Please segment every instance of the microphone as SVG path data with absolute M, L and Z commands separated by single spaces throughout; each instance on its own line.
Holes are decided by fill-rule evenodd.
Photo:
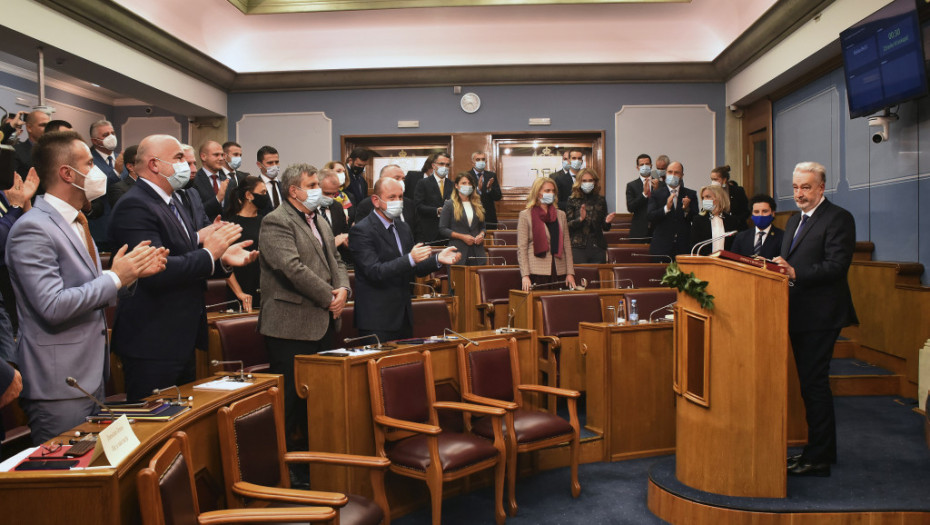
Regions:
M 370 334 L 368 335 L 351 338 L 345 338 L 344 343 L 348 344 L 348 343 L 360 340 L 374 338 L 376 341 L 376 346 L 373 348 L 381 349 L 382 345 L 379 338 L 376 334 Z M 367 345 L 362 348 L 368 349 L 372 348 L 371 345 Z
M 736 234 L 737 230 L 733 230 L 704 241 L 697 243 L 693 246 L 691 250 L 690 255 L 694 256 L 697 249 L 698 251 L 705 246 L 711 244 L 716 241 L 729 237 Z
M 527 294 L 520 303 L 510 310 L 508 314 L 508 322 L 507 327 L 499 329 L 498 330 L 499 333 L 511 333 L 525 331 L 528 329 L 518 328 L 520 329 L 512 327 L 513 318 L 515 317 L 516 309 L 522 306 L 528 299 L 532 294 L 528 293 Z
M 530 288 L 534 290 L 536 289 L 551 288 L 555 288 L 561 286 L 565 286 L 565 281 L 555 281 L 550 283 L 538 284 L 533 284 Z
M 649 258 L 658 257 L 662 257 L 668 259 L 669 264 L 673 261 L 672 257 L 667 255 L 661 254 L 652 254 L 634 253 L 630 253 L 631 256 L 638 257 L 651 257 Z
M 91 400 L 105 412 L 108 413 L 111 418 L 116 421 L 117 417 L 109 407 L 102 403 L 94 396 L 85 390 L 80 386 L 75 378 L 69 376 L 66 379 L 66 384 L 78 390 L 86 397 Z
M 450 333 L 454 335 L 463 340 L 467 341 L 470 345 L 478 346 L 478 342 L 448 328 L 444 328 L 443 334 L 443 338 L 446 338 L 446 334 Z
M 448 238 L 444 238 L 446 239 L 439 239 L 427 242 L 418 243 L 424 246 L 429 246 L 437 244 L 442 244 L 447 242 L 451 239 Z
M 505 246 L 507 245 L 505 239 L 493 238 L 492 241 L 493 245 L 497 246 L 495 245 Z
M 506 224 L 504 223 L 500 223 L 486 222 L 485 225 L 493 225 L 497 227 L 496 229 L 499 230 L 506 230 L 508 229 Z
M 215 367 L 221 365 L 234 364 L 238 364 L 239 366 L 238 372 L 239 374 L 237 378 L 235 378 L 237 381 L 244 382 L 247 376 L 244 373 L 244 365 L 242 360 L 228 360 L 226 361 L 212 360 L 210 365 Z M 252 378 L 251 374 L 249 374 L 247 378 Z
M 623 238 L 620 240 L 629 241 L 651 241 L 653 237 L 631 237 Z
M 238 304 L 239 306 L 239 313 L 243 312 L 242 311 L 242 306 L 239 300 L 229 300 L 231 301 L 227 301 L 210 305 L 206 305 L 205 308 L 206 309 L 228 305 L 233 304 Z
M 483 260 L 488 261 L 494 259 L 502 261 L 502 266 L 506 265 L 506 258 L 499 256 L 471 256 L 466 259 L 469 260 Z
M 650 313 L 649 318 L 648 318 L 650 323 L 653 322 L 653 315 L 658 312 L 668 308 L 676 304 L 677 300 L 658 308 Z
M 437 294 L 434 287 L 430 285 L 423 283 L 413 282 L 409 282 L 410 285 L 426 287 L 430 289 L 430 294 L 427 296 L 431 298 L 437 297 Z
M 177 400 L 168 404 L 181 406 L 185 404 L 182 400 L 181 396 L 181 392 L 178 386 L 172 385 L 161 389 L 157 388 L 152 391 L 154 395 L 160 395 L 164 392 L 172 389 L 177 391 Z M 186 399 L 189 401 L 193 401 L 193 396 L 190 396 Z

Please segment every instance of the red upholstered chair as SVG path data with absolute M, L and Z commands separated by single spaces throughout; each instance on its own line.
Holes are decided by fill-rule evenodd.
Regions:
M 508 268 L 480 268 L 476 270 L 480 292 L 479 303 L 476 307 L 481 315 L 480 318 L 484 329 L 492 329 L 507 325 L 505 320 L 510 316 L 506 310 L 509 303 L 509 290 L 514 289 L 521 289 L 522 281 L 519 268 Z M 496 315 L 497 309 L 501 304 L 503 309 L 500 316 Z
M 421 299 L 412 302 L 412 316 L 413 324 L 412 337 L 417 338 L 423 338 L 443 334 L 445 328 L 452 328 L 451 316 L 445 299 Z
M 226 281 L 225 279 L 208 279 L 204 298 L 206 307 L 207 306 L 219 304 L 230 300 L 228 295 Z M 222 307 L 216 307 L 207 311 L 216 311 L 225 310 L 229 307 L 235 307 L 235 304 Z
M 355 272 L 356 271 L 352 270 L 347 271 L 347 272 L 349 280 L 349 287 L 352 293 L 349 299 L 354 298 L 355 284 Z
M 369 388 L 374 426 L 375 447 L 378 455 L 391 460 L 390 470 L 400 475 L 426 481 L 430 494 L 433 525 L 441 525 L 442 490 L 444 482 L 461 478 L 486 469 L 494 468 L 495 519 L 498 525 L 503 524 L 506 518 L 503 507 L 503 491 L 505 468 L 505 445 L 501 427 L 505 411 L 499 408 L 463 403 L 436 401 L 431 360 L 429 351 L 392 355 L 368 362 Z M 493 442 L 469 433 L 445 432 L 439 425 L 437 409 L 492 416 Z
M 517 246 L 517 231 L 513 230 L 503 230 L 501 231 L 496 231 L 494 234 L 494 245 L 498 245 Z
M 666 264 L 654 264 L 656 265 L 633 266 L 621 266 L 613 268 L 613 275 L 617 288 L 642 288 L 657 287 L 661 286 L 661 280 L 665 273 L 666 269 Z
M 266 508 L 223 510 L 200 513 L 191 458 L 190 446 L 185 432 L 176 432 L 151 459 L 148 466 L 139 471 L 137 478 L 137 488 L 143 525 L 190 525 L 256 523 L 333 522 L 338 515 L 331 507 L 312 507 Z
M 341 315 L 341 325 L 334 338 L 331 342 L 332 348 L 341 348 L 345 346 L 344 342 L 346 338 L 353 338 L 358 337 L 358 331 L 354 324 L 354 302 L 348 302 L 344 308 Z
M 618 263 L 646 263 L 653 262 L 649 255 L 649 245 L 631 245 L 629 246 L 609 246 L 607 250 L 607 262 L 611 264 Z
M 599 288 L 611 288 L 610 283 L 599 283 L 599 269 L 595 266 L 590 266 L 574 265 L 574 277 L 576 286 L 582 286 L 583 278 L 587 283 L 586 288 L 590 289 Z
M 677 300 L 677 290 L 673 289 L 663 290 L 629 292 L 623 295 L 626 302 L 627 315 L 629 315 L 630 304 L 634 298 L 637 302 L 637 312 L 641 321 L 648 321 L 651 312 Z M 662 312 L 656 312 L 657 317 Z
M 496 264 L 499 264 L 503 260 L 507 265 L 514 266 L 518 265 L 517 248 L 516 246 L 487 246 L 486 251 L 489 258 Z
M 621 244 L 625 244 L 630 242 L 629 237 L 629 229 L 612 229 L 612 230 L 604 232 L 603 233 L 605 241 L 608 245 Z M 642 242 L 641 240 L 636 242 Z
M 580 392 L 545 386 L 519 383 L 520 374 L 516 340 L 511 338 L 487 340 L 476 345 L 458 346 L 459 373 L 465 401 L 506 409 L 505 424 L 507 450 L 508 500 L 509 515 L 514 516 L 517 511 L 515 496 L 515 483 L 517 467 L 517 454 L 536 450 L 566 443 L 570 444 L 571 490 L 573 498 L 580 494 L 580 485 L 578 481 L 579 441 L 580 429 L 576 405 Z M 567 401 L 569 413 L 568 421 L 556 415 L 526 408 L 522 396 L 524 392 L 563 397 Z M 473 431 L 477 434 L 491 439 L 493 432 L 487 417 L 473 422 Z
M 269 357 L 264 338 L 257 330 L 257 315 L 225 319 L 216 321 L 215 325 L 219 335 L 221 345 L 222 361 L 233 361 L 242 360 L 244 371 L 248 373 L 257 372 L 264 372 L 269 370 Z
M 599 322 L 603 320 L 600 296 L 594 293 L 568 293 L 556 295 L 544 295 L 539 297 L 542 309 L 542 334 L 538 337 L 539 345 L 539 371 L 546 375 L 545 384 L 583 391 L 585 383 L 584 361 L 578 349 L 579 322 Z M 539 377 L 539 383 L 544 384 L 543 378 Z M 550 410 L 555 407 L 550 403 Z
M 265 506 L 308 505 L 324 505 L 337 508 L 339 523 L 373 525 L 390 523 L 390 513 L 384 488 L 384 474 L 390 462 L 382 457 L 359 456 L 325 452 L 285 452 L 285 440 L 283 399 L 278 389 L 274 387 L 219 409 L 217 418 L 228 505 L 233 508 Z M 375 502 L 358 495 L 289 489 L 288 463 L 317 463 L 366 468 L 370 470 Z M 315 480 L 314 485 L 325 485 L 326 480 Z

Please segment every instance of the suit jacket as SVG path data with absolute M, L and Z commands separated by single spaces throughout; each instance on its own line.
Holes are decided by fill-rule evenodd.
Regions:
M 531 209 L 525 209 L 519 213 L 518 224 L 517 255 L 522 277 L 533 275 L 551 276 L 553 255 L 548 251 L 544 257 L 537 257 L 534 251 L 533 242 Z M 567 227 L 566 213 L 558 209 L 557 214 L 559 226 L 563 233 L 563 258 L 555 258 L 556 275 L 574 275 L 571 239 Z
M 115 206 L 117 201 L 135 184 L 136 180 L 129 176 L 126 177 L 108 188 L 106 196 L 111 208 Z
M 21 371 L 24 385 L 22 397 L 29 399 L 55 400 L 81 397 L 80 393 L 65 383 L 65 377 L 72 376 L 86 389 L 92 392 L 101 387 L 109 373 L 106 324 L 104 309 L 116 301 L 119 290 L 111 276 L 103 273 L 97 255 L 95 264 L 85 245 L 57 210 L 40 197 L 36 199 L 34 207 L 17 221 L 11 230 L 7 245 L 6 260 L 17 299 L 20 327 L 20 336 L 14 358 Z
M 648 203 L 648 198 L 643 194 L 644 190 L 644 185 L 641 177 L 638 177 L 634 180 L 629 182 L 626 187 L 626 202 L 628 211 L 632 214 L 632 221 L 630 231 L 630 237 L 635 238 L 643 238 L 649 236 L 647 215 Z
M 439 233 L 440 237 L 450 239 L 449 246 L 453 246 L 461 253 L 462 257 L 460 261 L 462 265 L 480 265 L 487 264 L 485 249 L 482 244 L 468 245 L 463 241 L 452 237 L 453 232 L 475 236 L 485 231 L 485 221 L 479 219 L 474 213 L 469 224 L 463 209 L 462 218 L 457 220 L 454 217 L 454 205 L 451 199 L 444 203 L 440 218 Z
M 207 338 L 204 294 L 207 278 L 227 276 L 218 262 L 214 263 L 209 252 L 199 247 L 193 220 L 185 206 L 176 207 L 184 222 L 183 226 L 162 198 L 147 182 L 138 181 L 118 202 L 113 211 L 110 227 L 110 236 L 115 246 L 126 244 L 132 247 L 144 240 L 150 240 L 152 245 L 170 249 L 165 270 L 153 276 L 139 280 L 134 296 L 118 302 L 113 331 L 113 349 L 117 354 L 136 358 L 167 361 L 188 361 L 195 347 L 206 349 Z
M 201 167 L 197 172 L 193 182 L 196 189 L 200 196 L 204 210 L 208 219 L 212 222 L 217 216 L 222 214 L 223 207 L 218 200 L 214 191 L 211 177 L 207 175 L 205 170 Z M 227 176 L 221 169 L 218 173 L 218 185 L 226 180 Z
M 102 156 L 95 148 L 91 147 L 91 151 L 94 163 L 107 177 L 107 183 L 108 189 L 120 181 L 119 173 L 116 172 L 114 168 L 110 167 L 105 157 Z M 112 153 L 114 164 L 117 156 L 116 152 Z
M 749 226 L 747 222 L 751 213 L 748 202 L 748 199 L 744 189 L 734 181 L 729 181 L 727 185 L 728 194 L 730 199 L 730 207 L 732 215 L 735 217 L 739 231 L 746 230 Z
M 342 204 L 335 202 L 328 208 L 329 215 L 329 219 L 324 215 L 322 208 L 320 211 L 321 219 L 327 222 L 334 236 L 337 236 L 344 233 L 349 234 L 350 224 L 351 217 L 347 217 Z M 345 265 L 350 265 L 352 261 L 351 257 L 351 253 L 347 246 L 341 246 L 337 249 Z
M 661 186 L 650 194 L 647 211 L 647 220 L 654 225 L 654 229 L 650 246 L 650 253 L 671 256 L 689 253 L 692 246 L 691 237 L 691 222 L 698 212 L 696 191 L 680 186 L 676 204 L 674 208 L 666 213 L 665 207 L 670 194 L 670 188 Z M 682 200 L 687 196 L 691 200 L 687 210 L 682 210 Z
M 429 176 L 418 183 L 416 188 L 414 201 L 416 205 L 418 216 L 418 230 L 417 241 L 422 242 L 430 242 L 439 238 L 439 216 L 437 212 L 443 205 L 446 200 L 450 198 L 454 185 L 450 180 L 446 179 L 442 193 L 434 176 Z
M 792 248 L 792 241 L 799 226 L 801 214 L 793 215 L 787 222 L 780 255 L 796 270 L 795 285 L 789 288 L 789 332 L 799 332 L 838 329 L 858 322 L 851 296 L 847 276 L 855 248 L 855 222 L 853 216 L 846 210 L 825 199 L 806 222 Z
M 15 153 L 14 160 L 14 170 L 25 180 L 32 165 L 31 151 L 32 151 L 33 144 L 31 140 L 27 140 L 23 142 L 17 142 L 13 145 Z M 44 193 L 44 185 L 42 191 L 36 193 L 39 194 Z
M 755 241 L 757 232 L 755 227 L 742 231 L 733 237 L 733 242 L 730 250 L 741 255 L 749 257 L 753 256 Z M 784 231 L 773 226 L 769 230 L 768 234 L 764 238 L 762 248 L 759 255 L 767 259 L 772 259 L 780 254 L 782 244 L 784 235 Z
M 327 222 L 316 213 L 314 220 L 323 242 L 323 246 L 315 237 L 303 214 L 286 200 L 262 220 L 260 235 L 262 246 L 259 257 L 261 270 L 261 307 L 257 328 L 262 335 L 292 340 L 317 341 L 323 338 L 329 328 L 331 313 L 328 308 L 333 299 L 332 290 L 349 287 L 348 275 L 344 264 L 335 248 L 333 234 Z
M 491 224 L 496 227 L 498 221 L 496 211 L 496 202 L 502 200 L 502 195 L 499 178 L 495 172 L 484 170 L 480 176 L 473 168 L 472 173 L 475 178 L 482 205 L 485 211 L 485 224 Z M 488 181 L 493 178 L 493 183 L 489 188 Z
M 405 198 L 413 200 L 415 196 L 414 194 L 417 184 L 427 175 L 422 171 L 415 171 L 411 170 L 406 173 L 404 180 L 405 189 L 404 194 Z
M 417 214 L 415 205 L 413 200 L 406 197 L 404 197 L 403 219 L 409 226 L 416 239 L 417 232 Z M 355 212 L 354 223 L 358 223 L 374 211 L 374 205 L 371 198 L 366 198 L 354 206 Z
M 570 172 L 566 170 L 562 170 L 551 176 L 555 181 L 558 193 L 558 208 L 563 211 L 567 209 L 567 204 L 571 193 L 572 187 L 574 183 Z
M 700 213 L 692 219 L 691 240 L 692 246 L 697 243 L 702 241 L 709 240 L 713 237 L 712 232 L 711 218 L 710 214 L 701 215 Z M 724 232 L 735 231 L 738 229 L 738 220 L 731 214 L 727 213 L 722 215 Z M 700 249 L 698 255 L 709 255 L 714 252 L 712 244 L 708 244 Z M 724 239 L 724 249 L 730 251 L 735 237 L 731 237 Z
M 395 220 L 394 225 L 401 241 L 402 252 L 398 251 L 394 235 L 385 228 L 379 216 L 375 211 L 356 223 L 350 230 L 350 246 L 354 259 L 356 276 L 355 283 L 355 302 L 354 323 L 357 328 L 375 331 L 400 331 L 405 319 L 412 322 L 412 313 L 410 283 L 417 276 L 424 276 L 440 268 L 435 254 L 414 266 L 410 264 L 408 255 L 414 244 L 413 234 L 406 223 Z M 398 308 L 404 308 L 405 316 L 398 312 Z
M 199 230 L 213 222 L 206 214 L 201 201 L 198 191 L 193 188 L 187 188 L 175 191 L 175 196 L 179 199 L 192 219 L 192 226 L 195 231 Z

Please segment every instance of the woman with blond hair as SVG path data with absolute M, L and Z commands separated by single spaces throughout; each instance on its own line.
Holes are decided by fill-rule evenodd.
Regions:
M 730 203 L 727 189 L 721 186 L 711 185 L 700 188 L 700 212 L 692 221 L 691 239 L 692 245 L 720 236 L 727 232 L 738 230 L 738 221 L 730 212 Z M 723 239 L 719 239 L 708 245 L 701 248 L 698 254 L 707 255 L 724 249 L 729 250 L 733 241 L 733 236 Z
M 574 262 L 581 264 L 590 263 L 598 264 L 606 262 L 607 245 L 602 232 L 610 230 L 615 213 L 607 214 L 607 205 L 605 197 L 600 195 L 599 178 L 595 170 L 588 168 L 583 168 L 578 174 L 567 205 L 566 214 L 571 241 Z
M 568 232 L 565 212 L 557 209 L 557 190 L 555 182 L 550 177 L 540 177 L 535 180 L 528 195 L 526 207 L 519 215 L 518 226 L 517 254 L 522 278 L 522 289 L 527 292 L 535 285 L 545 284 L 564 281 L 569 288 L 575 288 L 573 261 L 570 238 Z
M 338 161 L 329 161 L 322 168 L 332 170 L 337 174 L 339 182 L 339 195 L 333 200 L 341 204 L 349 226 L 354 222 L 354 209 L 352 209 L 354 204 L 350 199 L 349 195 L 345 191 L 349 183 L 349 179 L 345 165 Z
M 468 171 L 457 174 L 454 180 L 454 189 L 449 200 L 445 201 L 440 215 L 439 230 L 440 237 L 450 239 L 449 246 L 454 246 L 462 256 L 460 264 L 467 265 L 482 265 L 487 264 L 487 259 L 483 245 L 485 234 L 485 212 L 479 196 L 475 190 L 476 184 L 474 177 Z

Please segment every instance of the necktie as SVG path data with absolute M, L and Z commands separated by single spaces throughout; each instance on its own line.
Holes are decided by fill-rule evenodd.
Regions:
M 212 182 L 214 193 L 217 194 L 219 193 L 218 176 L 216 173 L 210 175 Z
M 107 158 L 107 162 L 109 167 L 112 169 L 113 167 L 113 156 L 111 155 L 110 154 Z
M 322 238 L 319 232 L 315 223 L 315 212 L 310 214 L 305 214 L 305 219 L 308 224 L 311 228 L 314 236 L 320 244 L 321 247 L 323 247 L 323 243 Z
M 174 214 L 186 235 L 190 238 L 190 234 L 187 229 L 185 224 L 181 216 L 173 199 L 167 204 L 171 210 Z
M 763 240 L 765 235 L 765 231 L 759 231 L 757 235 L 756 241 L 754 245 L 754 249 L 753 254 L 755 255 L 759 255 L 761 251 L 763 244 Z
M 443 179 L 440 179 L 440 185 L 439 183 L 440 191 L 441 194 L 444 198 L 444 188 L 445 178 L 441 178 Z
M 398 234 L 394 224 L 393 223 L 389 225 L 388 230 L 389 234 L 393 235 L 398 249 L 398 253 L 403 255 L 402 245 Z
M 330 211 L 327 207 L 327 209 L 324 209 L 323 214 L 324 218 L 331 227 L 332 225 L 332 221 L 330 215 Z
M 85 246 L 88 251 L 91 258 L 95 265 L 97 264 L 97 257 L 96 252 L 86 216 L 81 212 L 79 212 L 75 220 L 80 224 L 83 230 Z
M 799 237 L 801 232 L 805 225 L 809 217 L 804 214 L 802 214 L 800 223 L 795 233 L 795 235 L 789 248 L 789 252 L 793 249 Z
M 677 189 L 672 191 L 673 201 L 673 209 L 677 209 L 678 191 Z
M 278 190 L 278 181 L 275 179 L 271 180 L 272 188 L 272 199 L 273 207 L 276 208 L 280 205 L 280 200 Z

